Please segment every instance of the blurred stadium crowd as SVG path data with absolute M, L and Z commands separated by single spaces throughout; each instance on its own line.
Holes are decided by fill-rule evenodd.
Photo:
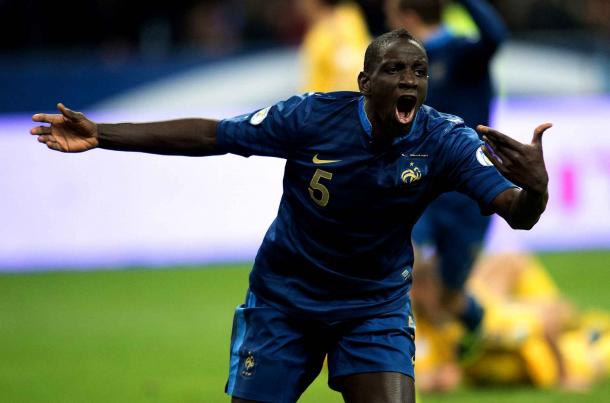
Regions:
M 130 88 L 232 56 L 248 54 L 262 50 L 296 48 L 306 33 L 307 23 L 298 6 L 304 1 L 268 0 L 182 0 L 154 3 L 138 1 L 95 0 L 83 1 L 67 0 L 59 2 L 3 0 L 0 4 L 0 85 L 4 90 L 0 95 L 0 110 L 7 112 L 29 112 L 46 108 L 55 103 L 57 96 L 69 104 L 89 107 Z M 523 41 L 573 53 L 571 65 L 580 70 L 582 76 L 594 81 L 593 86 L 606 90 L 610 83 L 604 76 L 610 76 L 610 3 L 605 0 L 585 0 L 577 2 L 566 0 L 496 0 L 489 2 L 500 12 L 515 42 Z M 375 36 L 389 29 L 383 11 L 383 0 L 357 0 L 365 15 L 368 31 Z M 537 76 L 521 86 L 519 93 L 540 91 L 540 80 Z M 545 87 L 570 91 L 573 87 L 565 83 Z M 558 69 L 567 67 L 564 60 L 555 64 Z M 591 68 L 606 71 L 591 74 Z
M 100 49 L 106 56 L 118 59 L 138 55 L 163 57 L 176 50 L 187 50 L 206 53 L 224 53 L 247 46 L 298 44 L 304 32 L 305 24 L 296 9 L 296 1 L 276 0 L 177 0 L 170 2 L 155 2 L 102 0 L 49 2 L 40 0 L 0 0 L 0 50 L 7 54 L 63 48 Z M 581 32 L 593 41 L 597 38 L 601 47 L 610 32 L 610 3 L 605 0 L 496 0 L 489 2 L 500 11 L 513 35 L 536 34 L 545 39 L 569 39 Z M 365 13 L 370 30 L 375 35 L 387 30 L 383 13 L 383 0 L 358 0 Z

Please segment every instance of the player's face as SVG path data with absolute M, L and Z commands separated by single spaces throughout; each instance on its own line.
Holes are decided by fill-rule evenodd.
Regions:
M 367 97 L 375 114 L 381 121 L 383 125 L 399 126 L 405 128 L 412 123 L 418 110 L 425 100 L 428 84 L 428 63 L 426 53 L 417 42 L 405 40 L 396 40 L 387 47 L 374 71 L 369 74 L 364 73 L 361 84 L 361 90 Z

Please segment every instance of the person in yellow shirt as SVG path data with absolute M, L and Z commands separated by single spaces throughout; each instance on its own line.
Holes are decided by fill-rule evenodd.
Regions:
M 526 253 L 512 253 L 485 255 L 477 265 L 468 286 L 484 304 L 488 313 L 484 323 L 485 341 L 481 358 L 465 369 L 469 378 L 483 382 L 506 383 L 518 383 L 526 380 L 536 386 L 545 388 L 555 386 L 573 390 L 583 390 L 607 374 L 610 369 L 610 359 L 606 346 L 610 341 L 610 315 L 600 312 L 578 312 L 562 294 L 547 270 L 537 258 Z
M 446 392 L 457 387 L 463 378 L 472 384 L 530 384 L 539 388 L 560 387 L 572 390 L 584 390 L 594 382 L 610 374 L 610 314 L 603 312 L 586 312 L 578 313 L 564 297 L 541 262 L 533 256 L 523 253 L 485 255 L 477 262 L 467 287 L 479 298 L 486 310 L 482 331 L 482 341 L 477 355 L 469 363 L 458 365 L 457 347 L 463 333 L 456 321 L 430 322 L 425 311 L 415 309 L 417 326 L 417 353 L 416 370 L 418 386 L 421 391 Z M 435 287 L 433 279 L 424 277 L 418 279 L 414 276 L 413 301 L 418 302 L 418 293 L 434 299 Z
M 340 91 L 344 90 L 357 91 L 358 87 L 356 78 L 362 69 L 362 57 L 371 38 L 362 12 L 356 3 L 349 1 L 325 0 L 298 0 L 297 5 L 307 24 L 308 28 L 301 47 L 301 54 L 304 65 L 304 81 L 301 89 L 306 92 L 314 91 L 319 92 Z

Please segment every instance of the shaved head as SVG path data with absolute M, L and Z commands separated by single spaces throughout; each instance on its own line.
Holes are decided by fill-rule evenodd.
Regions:
M 425 52 L 425 47 L 404 28 L 400 28 L 381 35 L 375 38 L 366 49 L 364 61 L 364 72 L 371 73 L 376 67 L 381 60 L 384 52 L 387 47 L 394 42 L 400 40 L 412 42 L 418 46 Z

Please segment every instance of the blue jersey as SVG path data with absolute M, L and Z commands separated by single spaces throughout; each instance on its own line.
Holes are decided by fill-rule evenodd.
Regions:
M 428 54 L 430 74 L 427 103 L 440 111 L 458 115 L 471 127 L 480 124 L 489 125 L 490 104 L 493 94 L 490 73 L 490 62 L 497 49 L 507 36 L 507 30 L 501 18 L 493 8 L 485 0 L 459 0 L 471 16 L 479 31 L 479 38 L 467 38 L 454 35 L 444 27 L 424 42 Z M 434 245 L 439 259 L 439 270 L 442 281 L 447 286 L 457 289 L 463 288 L 489 226 L 490 218 L 482 216 L 471 199 L 455 192 L 451 192 L 440 197 L 425 211 L 422 218 L 417 224 L 413 233 L 413 240 L 420 245 Z
M 331 321 L 370 316 L 388 312 L 408 303 L 413 255 L 410 239 L 412 227 L 427 205 L 442 192 L 458 189 L 476 200 L 487 210 L 495 196 L 513 185 L 482 159 L 481 143 L 475 132 L 456 117 L 440 113 L 426 105 L 420 108 L 410 131 L 387 146 L 378 146 L 371 137 L 371 125 L 364 111 L 364 98 L 357 92 L 335 92 L 296 96 L 255 113 L 224 120 L 219 123 L 217 137 L 220 150 L 244 156 L 256 155 L 286 158 L 282 195 L 277 217 L 268 230 L 257 254 L 250 278 L 250 289 L 266 303 L 292 315 Z
M 429 81 L 428 95 L 426 103 L 440 111 L 461 116 L 468 126 L 475 127 L 479 124 L 488 125 L 490 104 L 493 94 L 489 69 L 491 60 L 494 54 L 507 35 L 507 30 L 501 18 L 486 1 L 478 0 L 462 0 L 460 2 L 465 6 L 479 30 L 479 37 L 475 39 L 457 36 L 444 28 L 440 30 L 432 37 L 427 39 L 424 44 L 428 55 L 430 76 Z

